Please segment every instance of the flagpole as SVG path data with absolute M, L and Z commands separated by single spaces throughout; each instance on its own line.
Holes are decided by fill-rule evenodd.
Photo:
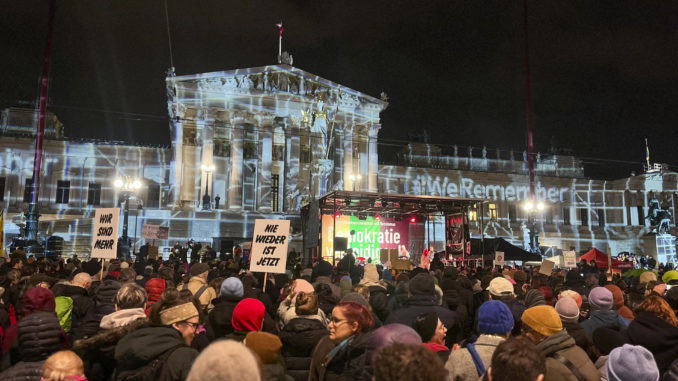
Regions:
M 282 63 L 282 40 L 283 30 L 284 30 L 282 21 L 279 23 L 275 25 L 278 27 L 279 33 L 279 49 L 278 60 L 278 64 Z
M 650 158 L 648 142 L 647 138 L 645 138 L 646 148 L 646 154 L 647 170 L 651 169 L 650 168 Z

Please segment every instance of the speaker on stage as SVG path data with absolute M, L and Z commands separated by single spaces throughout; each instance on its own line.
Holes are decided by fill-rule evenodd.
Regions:
M 335 237 L 334 240 L 334 251 L 345 251 L 347 248 L 347 238 L 345 237 Z

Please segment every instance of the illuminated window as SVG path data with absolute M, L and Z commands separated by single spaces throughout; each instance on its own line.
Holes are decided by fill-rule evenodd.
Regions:
M 508 205 L 508 216 L 509 222 L 516 222 L 517 220 L 517 209 L 515 204 L 512 203 Z
M 0 178 L 0 201 L 4 201 L 5 185 L 6 180 L 5 177 L 1 177 L 3 178 Z
M 58 180 L 57 183 L 57 187 L 56 198 L 55 203 L 60 204 L 68 204 L 69 200 L 70 188 L 70 181 Z
M 477 221 L 477 211 L 476 209 L 473 209 L 469 210 L 469 221 Z
M 489 217 L 491 221 L 497 221 L 497 204 L 492 203 L 490 204 L 489 205 Z
M 31 200 L 31 199 L 33 191 L 33 182 L 32 178 L 26 178 L 25 181 L 24 195 L 23 202 L 27 203 L 32 201 Z
M 571 224 L 570 217 L 570 212 L 569 208 L 563 208 L 563 224 L 565 225 L 569 225 Z
M 278 212 L 279 210 L 279 175 L 277 174 L 272 174 L 271 177 L 271 204 L 272 212 Z
M 605 216 L 604 211 L 603 209 L 599 209 L 597 210 L 598 220 L 598 226 L 600 227 L 604 227 L 605 225 Z
M 96 206 L 100 205 L 101 195 L 101 184 L 97 183 L 89 183 L 88 194 L 87 204 L 90 205 L 94 205 Z
M 588 210 L 589 209 L 584 208 L 583 209 L 579 209 L 579 215 L 582 227 L 583 226 L 588 226 L 589 219 Z

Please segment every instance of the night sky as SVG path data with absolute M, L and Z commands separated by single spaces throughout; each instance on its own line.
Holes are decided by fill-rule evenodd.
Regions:
M 387 92 L 391 105 L 382 115 L 381 139 L 407 141 L 410 134 L 428 130 L 434 143 L 452 145 L 524 150 L 526 137 L 524 13 L 523 0 L 409 1 L 167 0 L 174 62 L 178 75 L 275 64 L 278 39 L 276 23 L 282 20 L 285 26 L 283 49 L 294 55 L 294 66 L 373 96 Z M 678 123 L 678 1 L 576 1 L 528 0 L 529 48 L 534 129 L 536 149 L 545 153 L 553 143 L 586 158 L 588 176 L 611 178 L 626 177 L 631 170 L 640 171 L 644 158 L 644 138 L 649 138 L 652 161 L 668 163 L 677 170 L 678 160 L 674 130 Z M 57 0 L 48 109 L 62 119 L 68 136 L 170 144 L 164 78 L 171 61 L 163 0 Z M 0 25 L 0 106 L 34 107 L 37 103 L 44 52 L 48 9 L 47 0 L 1 0 Z

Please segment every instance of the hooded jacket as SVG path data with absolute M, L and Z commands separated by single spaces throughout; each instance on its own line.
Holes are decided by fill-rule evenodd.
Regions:
M 328 335 L 328 331 L 325 325 L 316 319 L 311 319 L 302 316 L 291 319 L 278 334 L 282 342 L 282 354 L 285 360 L 288 372 L 295 380 L 304 381 L 308 379 L 311 362 L 311 357 L 315 346 L 322 338 Z
M 161 379 L 176 380 L 185 380 L 193 362 L 198 355 L 197 351 L 185 345 L 184 340 L 180 332 L 173 328 L 165 326 L 161 327 L 143 327 L 128 334 L 119 341 L 115 349 L 116 371 L 135 370 L 143 367 L 169 350 L 176 347 L 168 358 L 162 369 Z
M 633 345 L 640 345 L 652 352 L 655 358 L 660 374 L 664 374 L 674 360 L 678 358 L 678 329 L 650 312 L 639 312 L 626 330 L 626 336 Z
M 579 381 L 573 373 L 562 363 L 553 357 L 553 353 L 557 353 L 571 362 L 579 371 L 584 376 L 586 381 L 599 381 L 601 377 L 597 369 L 584 350 L 577 346 L 573 338 L 564 330 L 548 337 L 538 344 L 537 348 L 546 358 L 546 374 L 543 381 Z
M 434 296 L 422 295 L 413 295 L 407 301 L 403 307 L 390 313 L 385 323 L 386 325 L 394 323 L 398 323 L 411 326 L 416 318 L 420 315 L 426 313 L 433 312 L 437 313 L 440 320 L 448 329 L 446 344 L 461 341 L 461 329 L 456 312 L 440 306 L 435 301 Z
M 232 320 L 233 316 L 233 312 L 236 306 L 243 298 L 233 295 L 223 295 L 213 300 L 214 308 L 208 313 L 208 325 L 207 329 L 208 335 L 212 340 L 221 338 L 233 332 Z
M 146 281 L 145 288 L 148 296 L 148 300 L 145 307 L 146 316 L 150 316 L 150 312 L 152 305 L 160 300 L 162 294 L 166 288 L 166 280 L 159 278 L 153 278 Z
M 620 331 L 626 328 L 629 324 L 628 320 L 627 320 L 622 317 L 614 310 L 609 310 L 605 311 L 591 311 L 588 319 L 580 323 L 581 327 L 586 331 L 589 337 L 591 337 L 594 331 L 599 328 L 605 327 Z

